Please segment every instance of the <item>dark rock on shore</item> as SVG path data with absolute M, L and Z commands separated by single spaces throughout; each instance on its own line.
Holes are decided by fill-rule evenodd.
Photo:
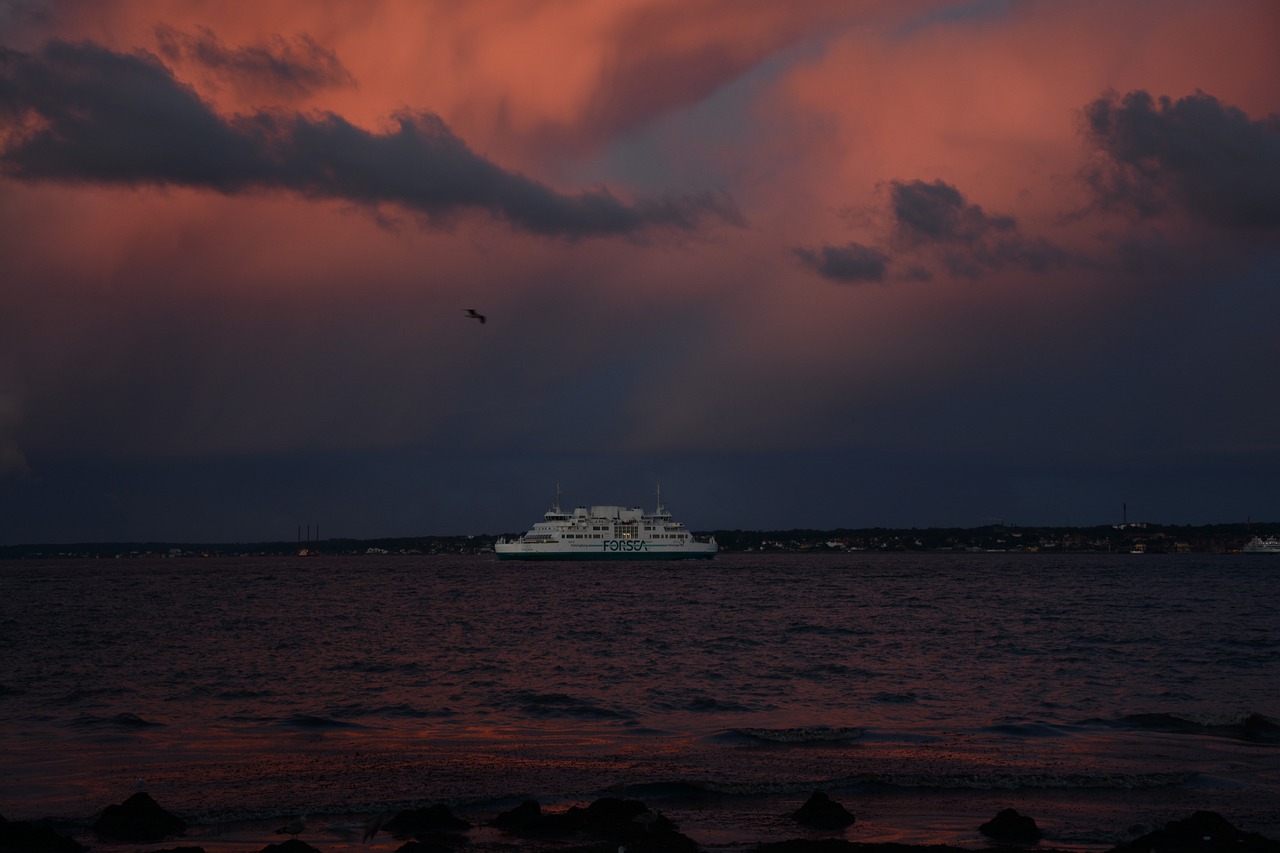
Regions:
M 534 800 L 525 800 L 518 807 L 499 813 L 493 821 L 494 825 L 504 830 L 518 834 L 529 830 L 536 826 L 543 818 L 540 804 Z
M 622 845 L 631 853 L 695 853 L 697 844 L 677 831 L 674 823 L 639 800 L 611 798 L 598 799 L 585 808 L 575 806 L 558 813 L 543 813 L 537 801 L 529 800 L 495 818 L 494 825 L 522 837 L 555 838 L 562 839 L 575 835 L 590 835 L 604 840 L 571 850 L 578 853 L 613 853 Z
M 603 797 L 584 808 L 573 806 L 562 812 L 544 813 L 537 801 L 527 800 L 515 808 L 499 814 L 494 821 L 495 826 L 521 836 L 559 837 L 585 832 L 615 838 L 625 838 L 641 833 L 650 833 L 675 830 L 675 826 L 670 820 L 651 810 L 642 801 Z
M 139 842 L 154 842 L 169 836 L 182 834 L 186 828 L 186 822 L 163 809 L 146 792 L 138 792 L 129 797 L 123 804 L 107 806 L 91 828 L 98 835 L 120 840 Z
M 468 843 L 463 836 L 438 834 L 421 835 L 397 848 L 396 853 L 449 853 Z
M 1010 844 L 1037 844 L 1041 838 L 1041 833 L 1033 818 L 1019 814 L 1015 809 L 1007 808 L 998 813 L 995 818 L 980 825 L 979 830 L 982 834 L 998 842 Z
M 0 853 L 57 853 L 81 853 L 87 849 L 81 844 L 73 839 L 60 835 L 49 827 L 37 826 L 25 821 L 9 821 L 0 815 Z
M 822 830 L 840 830 L 854 823 L 856 818 L 841 804 L 832 800 L 823 792 L 814 792 L 801 808 L 794 812 L 791 817 L 801 824 Z
M 1236 853 L 1280 853 L 1280 841 L 1271 840 L 1256 833 L 1248 833 L 1240 831 L 1218 813 L 1206 811 L 1197 811 L 1187 819 L 1168 822 L 1164 828 L 1154 831 L 1113 849 L 1110 853 L 1132 853 L 1152 851 L 1163 853 L 1225 853 L 1229 851 Z
M 1280 843 L 1255 833 L 1241 832 L 1216 813 L 1201 811 L 1184 820 L 1169 822 L 1164 828 L 1144 835 L 1126 844 L 1114 848 L 1108 853 L 1280 853 Z M 949 845 L 917 845 L 894 843 L 867 843 L 853 842 L 840 838 L 800 839 L 762 844 L 754 848 L 750 853 L 974 853 L 974 851 Z M 1057 852 L 1041 848 L 1041 853 Z
M 585 846 L 561 848 L 556 853 L 618 853 L 619 849 L 627 853 L 698 853 L 699 849 L 696 843 L 679 832 L 669 831 L 658 831 L 649 835 L 637 838 L 625 844 L 619 845 L 612 841 L 601 841 Z
M 974 853 L 973 850 L 946 845 L 913 845 L 888 842 L 884 843 L 874 843 L 852 842 L 842 838 L 828 838 L 824 839 L 797 839 L 763 844 L 755 848 L 751 853 Z
M 414 833 L 413 838 L 407 841 L 397 849 L 397 853 L 450 853 L 467 847 L 470 843 L 470 839 L 464 835 L 450 832 L 425 831 Z
M 639 833 L 651 834 L 657 832 L 673 831 L 676 825 L 667 818 L 652 810 L 642 801 L 613 798 L 602 798 L 590 804 L 586 810 L 587 829 L 597 832 L 622 836 L 630 836 Z
M 382 829 L 394 835 L 416 835 L 424 833 L 464 831 L 471 828 L 471 823 L 455 816 L 445 805 L 439 804 L 414 810 L 404 810 L 382 825 Z
M 259 853 L 320 853 L 319 850 L 306 843 L 294 838 L 281 843 L 268 845 L 260 850 Z

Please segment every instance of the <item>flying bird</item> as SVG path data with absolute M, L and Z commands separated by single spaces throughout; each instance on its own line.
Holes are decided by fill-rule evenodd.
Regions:
M 486 317 L 473 309 L 465 309 L 466 315 L 470 318 L 478 319 L 481 324 L 486 323 Z

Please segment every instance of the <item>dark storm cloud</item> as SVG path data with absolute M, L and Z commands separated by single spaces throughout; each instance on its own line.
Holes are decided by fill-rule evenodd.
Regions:
M 191 34 L 161 24 L 155 29 L 160 51 L 171 62 L 189 61 L 205 67 L 240 90 L 250 94 L 264 92 L 286 97 L 301 97 L 320 89 L 353 85 L 355 80 L 333 52 L 323 48 L 305 34 L 287 40 L 278 35 L 267 43 L 236 48 L 227 48 L 212 30 L 200 26 Z
M 1085 175 L 1103 205 L 1131 208 L 1148 217 L 1175 203 L 1208 222 L 1228 228 L 1274 228 L 1280 225 L 1280 116 L 1251 120 L 1244 112 L 1202 92 L 1174 101 L 1164 96 L 1157 100 L 1143 90 L 1120 96 L 1112 91 L 1084 107 L 1084 129 L 1088 140 L 1107 160 Z
M 653 225 L 689 229 L 708 213 L 736 222 L 738 214 L 730 201 L 709 194 L 695 198 L 643 200 L 630 205 L 603 189 L 568 196 L 496 165 L 471 151 L 437 115 L 401 112 L 387 133 L 370 133 L 337 115 L 266 112 L 226 119 L 218 115 L 156 57 L 147 53 L 121 54 L 90 43 L 52 42 L 35 55 L 0 49 L 0 119 L 4 125 L 0 166 L 7 175 L 23 180 L 182 185 L 233 193 L 250 190 L 288 190 L 319 198 L 339 198 L 373 206 L 390 202 L 439 221 L 466 209 L 481 209 L 531 233 L 575 237 L 636 233 Z
M 928 182 L 914 180 L 889 182 L 889 233 L 886 243 L 892 247 L 892 254 L 882 249 L 853 242 L 843 247 L 823 246 L 819 249 L 800 247 L 791 249 L 804 265 L 833 281 L 849 283 L 886 280 L 930 281 L 935 277 L 929 268 L 930 262 L 940 263 L 950 274 L 974 279 L 987 272 L 1011 267 L 1039 273 L 1074 262 L 1068 253 L 1044 238 L 1024 235 L 1013 216 L 988 214 L 981 206 L 969 203 L 958 188 L 939 180 Z
M 792 250 L 802 263 L 826 278 L 844 283 L 879 282 L 884 280 L 889 259 L 883 251 L 854 242 L 842 247 L 826 245 L 816 250 L 797 246 Z
M 929 183 L 919 180 L 890 182 L 890 205 L 896 243 L 910 252 L 934 252 L 952 274 L 974 279 L 986 271 L 1011 267 L 1041 272 L 1068 262 L 1067 254 L 1047 239 L 1025 236 L 1012 216 L 988 214 L 980 205 L 969 203 L 958 188 L 939 180 Z
M 979 205 L 968 204 L 958 189 L 941 181 L 929 183 L 915 180 L 908 182 L 894 181 L 890 183 L 890 201 L 899 236 L 912 245 L 929 242 L 958 242 L 973 245 L 993 234 L 1013 232 L 1017 227 L 1015 219 L 1008 216 L 988 216 Z

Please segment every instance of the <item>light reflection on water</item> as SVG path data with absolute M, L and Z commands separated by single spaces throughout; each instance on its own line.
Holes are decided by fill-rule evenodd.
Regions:
M 738 827 L 762 797 L 789 801 L 819 786 L 852 792 L 888 811 L 862 822 L 890 837 L 957 841 L 924 793 L 980 810 L 1027 797 L 1081 832 L 1120 799 L 1134 809 L 1180 808 L 1215 800 L 1250 815 L 1252 829 L 1280 826 L 1276 720 L 1280 719 L 1280 632 L 1272 562 L 1240 557 L 1052 557 L 1045 555 L 723 555 L 711 564 L 514 564 L 483 558 L 382 557 L 0 563 L 1 811 L 12 817 L 55 815 L 81 820 L 128 795 L 139 775 L 168 807 L 213 819 L 442 800 L 480 808 L 525 796 L 565 803 L 624 785 L 669 798 L 668 811 L 710 796 L 730 800 Z M 735 735 L 733 729 L 860 728 L 858 740 L 816 744 L 778 743 Z M 711 834 L 734 834 L 711 811 L 697 817 Z

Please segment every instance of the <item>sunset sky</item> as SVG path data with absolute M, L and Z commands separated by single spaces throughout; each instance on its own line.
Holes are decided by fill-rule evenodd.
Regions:
M 0 0 L 0 544 L 146 539 L 219 542 L 293 539 L 299 524 L 319 525 L 324 537 L 519 532 L 542 515 L 560 483 L 565 504 L 651 505 L 659 483 L 668 509 L 695 529 L 1108 523 L 1128 519 L 1189 524 L 1280 519 L 1280 8 L 1273 0 L 383 0 Z

